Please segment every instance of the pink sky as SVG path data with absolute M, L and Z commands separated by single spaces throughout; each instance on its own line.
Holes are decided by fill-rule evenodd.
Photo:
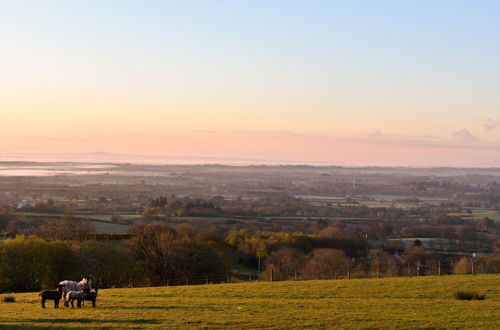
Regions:
M 3 157 L 18 155 L 46 155 L 52 153 L 88 153 L 99 151 L 122 154 L 141 155 L 152 155 L 178 157 L 219 158 L 237 158 L 253 160 L 262 163 L 280 161 L 298 163 L 319 163 L 349 165 L 438 166 L 498 166 L 500 159 L 498 145 L 490 145 L 473 141 L 459 141 L 451 139 L 440 139 L 431 137 L 417 138 L 401 136 L 390 137 L 383 135 L 360 135 L 356 137 L 299 134 L 286 131 L 257 131 L 235 132 L 196 131 L 183 134 L 103 134 L 88 136 L 83 135 L 37 136 L 33 135 L 25 140 L 12 138 L 4 140 Z M 9 144 L 6 148 L 6 140 Z
M 3 1 L 0 7 L 0 159 L 21 155 L 101 152 L 182 157 L 205 157 L 258 159 L 262 162 L 279 160 L 311 163 L 430 166 L 500 166 L 500 53 L 498 9 L 496 2 L 428 2 L 394 1 L 389 3 L 336 1 L 328 2 L 242 2 L 229 6 L 207 2 L 156 3 L 87 1 L 47 2 Z

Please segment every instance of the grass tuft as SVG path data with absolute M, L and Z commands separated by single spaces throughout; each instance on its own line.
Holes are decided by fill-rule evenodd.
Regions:
M 453 296 L 455 299 L 462 300 L 483 300 L 485 299 L 485 295 L 474 291 L 457 290 L 453 292 Z
M 16 302 L 16 300 L 15 296 L 4 296 L 3 298 L 3 302 L 10 303 Z

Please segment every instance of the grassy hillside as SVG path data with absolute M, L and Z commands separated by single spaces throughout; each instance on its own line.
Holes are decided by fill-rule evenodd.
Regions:
M 87 328 L 91 326 L 124 328 L 167 327 L 244 328 L 285 328 L 320 327 L 355 328 L 435 328 L 500 328 L 500 275 L 457 276 L 428 277 L 290 282 L 271 282 L 195 286 L 101 290 L 97 308 L 86 306 L 81 309 L 54 309 L 50 303 L 45 310 L 41 309 L 36 293 L 16 294 L 17 302 L 13 303 L 0 302 L 0 326 L 19 325 L 40 327 Z M 451 292 L 456 289 L 472 289 L 486 294 L 486 301 L 461 301 L 451 298 Z

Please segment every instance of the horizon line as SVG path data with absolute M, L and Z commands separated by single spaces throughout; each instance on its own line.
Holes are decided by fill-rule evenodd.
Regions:
M 58 153 L 4 154 L 0 154 L 0 163 L 15 162 L 42 163 L 82 163 L 105 164 L 109 163 L 116 164 L 150 165 L 190 166 L 227 166 L 231 167 L 256 166 L 295 166 L 324 167 L 359 168 L 384 168 L 429 169 L 443 169 L 447 168 L 458 169 L 500 169 L 500 165 L 496 166 L 466 166 L 434 165 L 386 164 L 352 163 L 352 164 L 321 161 L 288 160 L 270 159 L 258 159 L 235 157 L 221 157 L 215 156 L 209 157 L 160 155 L 156 154 L 125 154 L 99 151 L 94 152 L 72 153 Z M 93 155 L 102 157 L 101 159 L 95 158 L 85 158 Z M 53 157 L 59 157 L 64 158 L 54 160 Z M 106 159 L 107 156 L 116 159 Z M 51 159 L 45 159 L 42 157 L 50 157 Z M 129 157 L 137 159 L 123 159 Z

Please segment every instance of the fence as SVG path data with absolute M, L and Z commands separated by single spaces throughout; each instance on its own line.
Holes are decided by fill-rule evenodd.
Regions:
M 367 272 L 360 273 L 350 267 L 334 272 L 326 274 L 306 274 L 298 272 L 287 273 L 270 270 L 262 272 L 260 276 L 229 273 L 223 276 L 215 276 L 211 275 L 199 276 L 190 276 L 163 280 L 161 281 L 150 281 L 133 286 L 138 287 L 176 286 L 185 285 L 203 285 L 212 284 L 269 281 L 298 280 L 329 280 L 340 279 L 363 278 L 400 277 L 427 276 L 433 275 L 436 276 L 449 275 L 443 272 L 444 266 L 444 261 L 437 261 L 435 262 L 426 264 L 412 263 L 403 264 L 398 274 L 389 274 L 378 269 Z
M 206 275 L 204 276 L 190 276 L 175 278 L 171 278 L 163 280 L 154 281 L 150 281 L 134 285 L 134 287 L 148 287 L 169 286 L 192 285 L 202 285 L 213 284 L 230 283 L 251 282 L 255 282 L 259 280 L 259 278 L 250 274 L 247 275 L 243 274 L 227 274 L 223 276 Z

